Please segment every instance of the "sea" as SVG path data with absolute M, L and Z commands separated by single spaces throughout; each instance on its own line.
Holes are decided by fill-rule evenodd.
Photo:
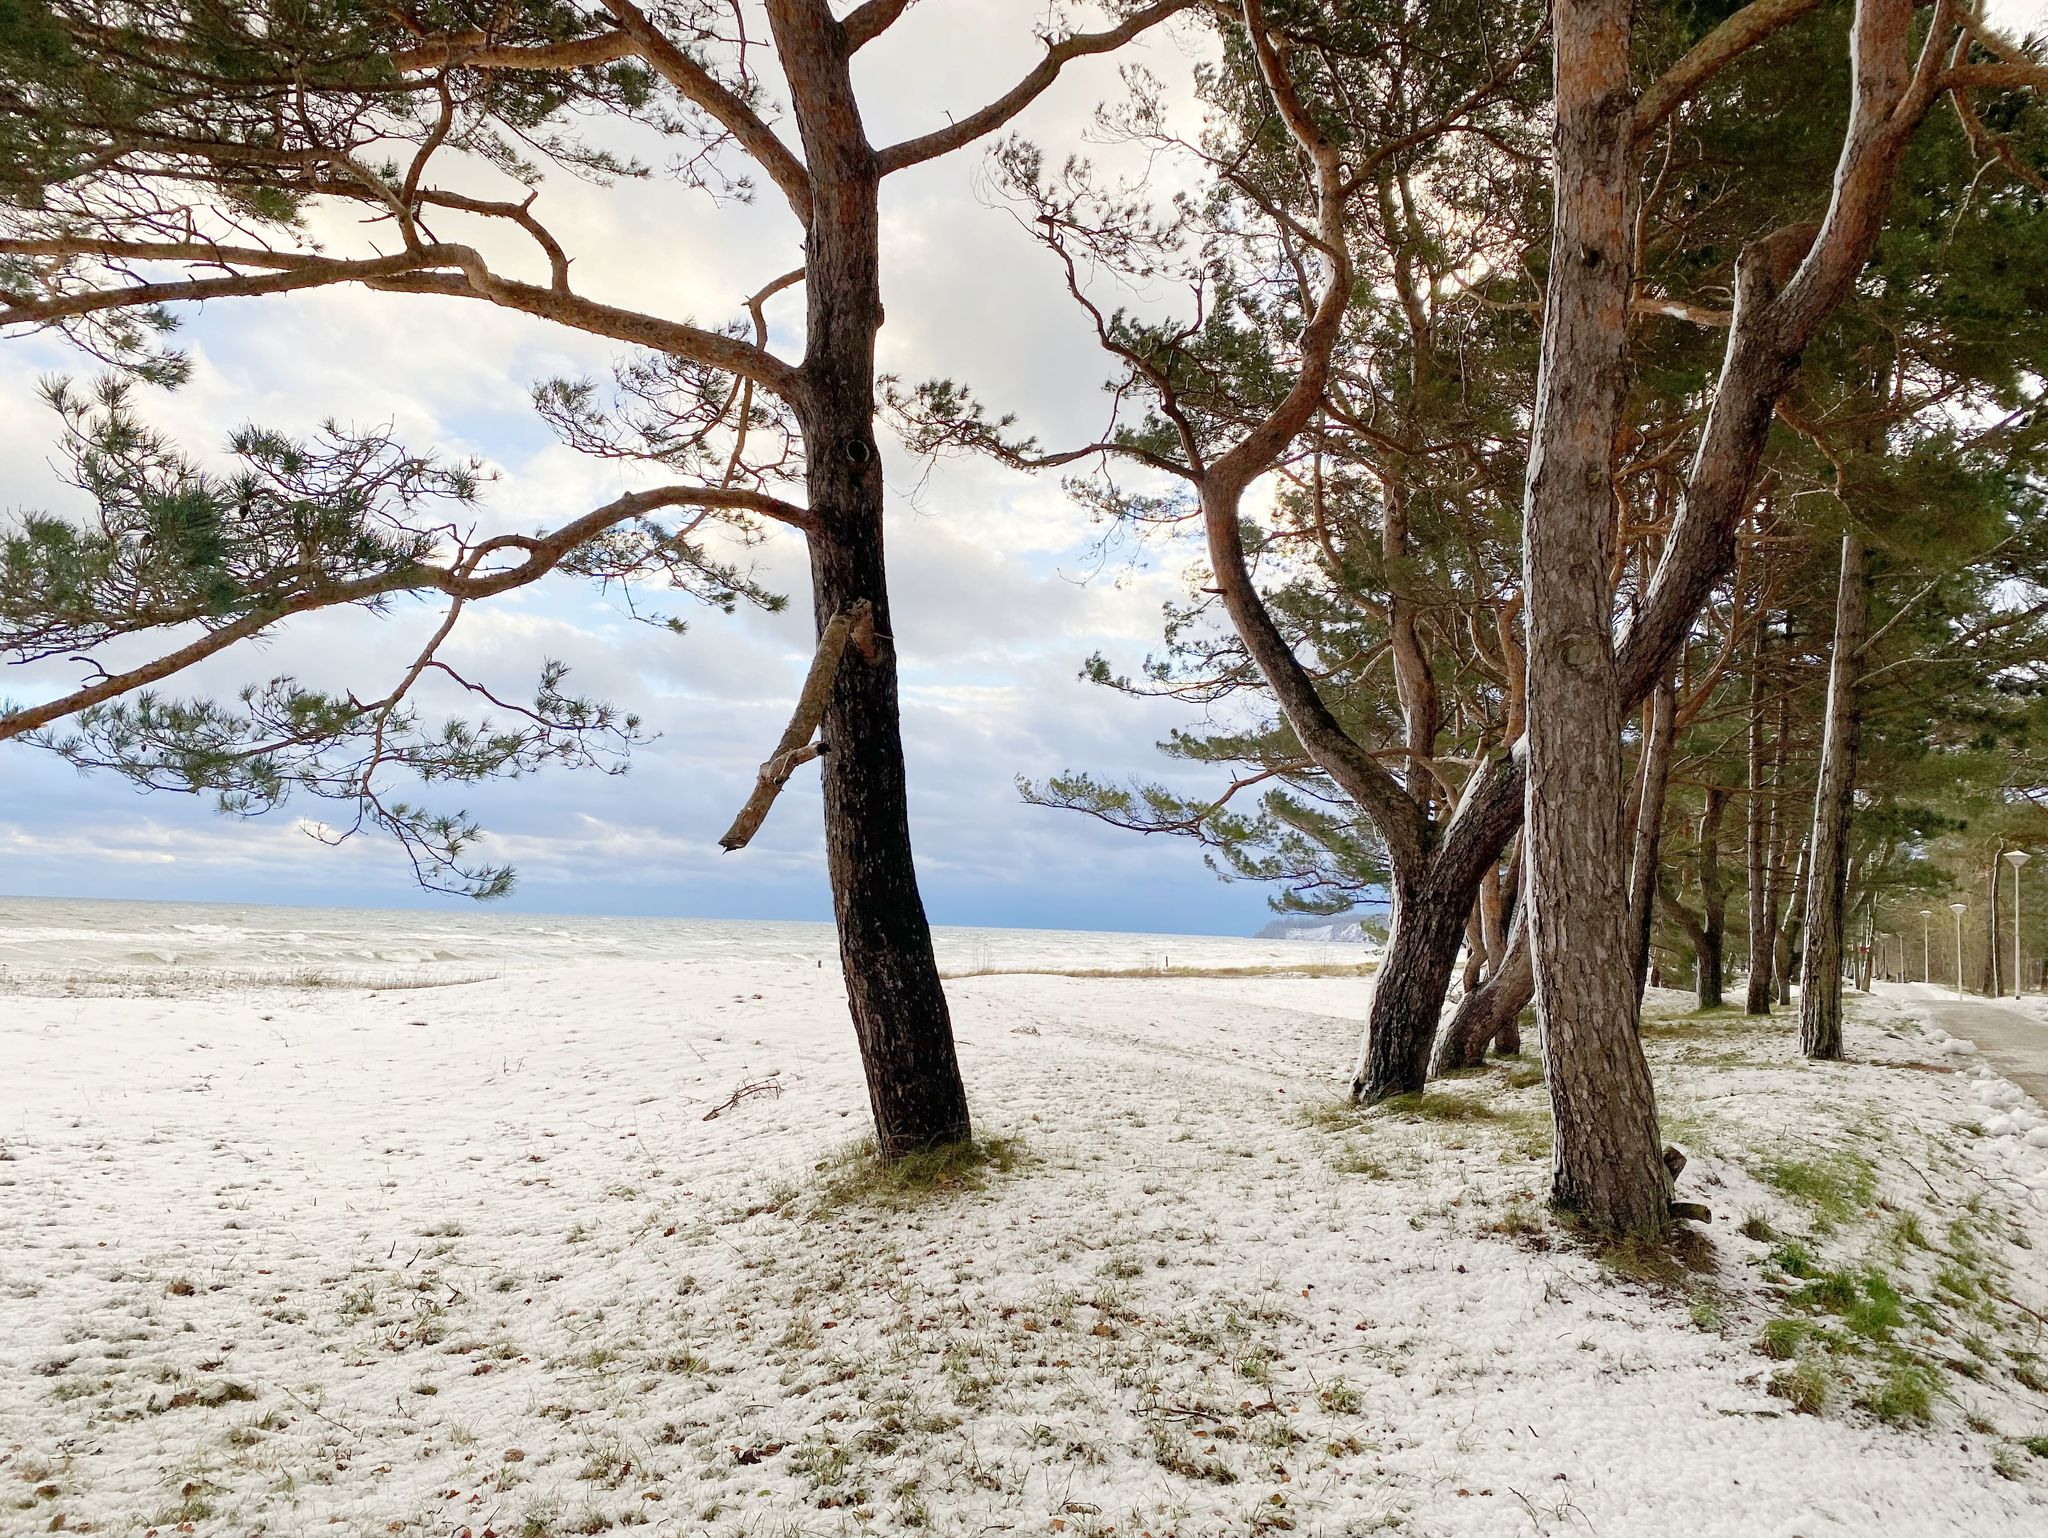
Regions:
M 214 980 L 319 977 L 336 981 L 469 980 L 562 966 L 625 961 L 754 961 L 771 965 L 836 965 L 836 941 L 829 923 L 552 915 L 488 910 L 439 911 L 0 897 L 0 981 L 58 974 L 85 977 Z M 949 973 L 1030 968 L 1160 970 L 1183 966 L 1290 966 L 1315 961 L 1364 959 L 1363 947 L 1287 939 L 938 926 L 933 933 L 941 968 Z

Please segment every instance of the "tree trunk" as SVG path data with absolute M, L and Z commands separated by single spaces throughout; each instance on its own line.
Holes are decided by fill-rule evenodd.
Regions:
M 1674 731 L 1675 691 L 1667 676 L 1655 687 L 1647 711 L 1637 777 L 1636 815 L 1631 856 L 1630 919 L 1634 951 L 1634 978 L 1638 1007 L 1648 980 L 1650 943 L 1660 855 L 1661 829 L 1668 785 Z
M 1614 658 L 1610 574 L 1615 531 L 1611 461 L 1627 380 L 1634 188 L 1629 71 L 1632 0 L 1557 0 L 1553 7 L 1555 216 L 1525 502 L 1525 585 L 1528 638 L 1528 754 L 1525 799 L 1527 891 L 1535 990 L 1556 1128 L 1552 1198 L 1598 1234 L 1660 1233 L 1669 1223 L 1670 1174 L 1662 1160 L 1653 1084 L 1639 1041 L 1623 830 L 1622 695 Z
M 1533 999 L 1533 974 L 1529 955 L 1525 910 L 1519 901 L 1521 864 L 1519 837 L 1509 854 L 1508 877 L 1500 882 L 1503 900 L 1502 915 L 1506 924 L 1501 953 L 1490 974 L 1488 987 L 1500 990 L 1499 996 L 1486 1005 L 1494 1021 L 1491 1031 L 1491 1050 L 1502 1056 L 1515 1056 L 1521 1053 L 1520 1016 Z M 1512 1009 L 1507 1007 L 1509 998 L 1514 1000 Z
M 1800 974 L 1801 961 L 1795 947 L 1803 925 L 1806 895 L 1806 877 L 1810 840 L 1802 838 L 1793 868 L 1787 911 L 1776 929 L 1774 969 L 1776 980 L 1776 1002 L 1783 1005 L 1791 1002 L 1791 987 Z
M 1353 1076 L 1353 1100 L 1371 1104 L 1395 1095 L 1420 1091 L 1426 1083 L 1430 1057 L 1451 975 L 1464 937 L 1469 904 L 1456 905 L 1419 886 L 1404 889 L 1397 881 L 1388 944 L 1376 976 L 1361 1059 Z
M 1460 982 L 1461 994 L 1468 995 L 1477 989 L 1486 971 L 1487 957 L 1482 917 L 1475 903 L 1474 910 L 1467 916 L 1465 950 L 1466 959 Z
M 1525 908 L 1518 906 L 1510 923 L 1505 955 L 1502 963 L 1478 990 L 1468 993 L 1441 1032 L 1432 1071 L 1439 1075 L 1451 1069 L 1482 1066 L 1490 1044 L 1505 1056 L 1520 1052 L 1519 1015 L 1533 998 L 1534 984 Z
M 1720 832 L 1729 792 L 1722 786 L 1709 786 L 1700 826 L 1697 869 L 1702 898 L 1701 942 L 1696 959 L 1696 999 L 1700 1010 L 1718 1009 L 1723 1001 L 1723 960 L 1726 926 L 1726 889 L 1720 866 Z
M 1773 883 L 1769 871 L 1772 807 L 1765 752 L 1764 677 L 1769 622 L 1767 613 L 1759 611 L 1751 658 L 1747 752 L 1747 800 L 1745 815 L 1746 931 L 1748 962 L 1744 1009 L 1749 1016 L 1767 1016 L 1771 1013 L 1774 967 Z
M 878 172 L 853 93 L 844 35 L 819 3 L 779 0 L 768 8 L 793 97 L 812 182 L 812 218 L 806 241 L 807 330 L 800 412 L 810 505 L 820 525 L 809 541 L 817 626 L 864 600 L 872 606 L 874 655 L 847 649 L 821 727 L 826 848 L 843 969 L 882 1158 L 967 1139 L 971 1128 L 949 1017 L 912 859 L 899 715 L 896 651 L 884 569 L 884 483 L 873 436 L 875 339 L 883 319 L 879 288 Z
M 1817 783 L 1807 890 L 1806 941 L 1799 1006 L 1801 1048 L 1809 1058 L 1835 1060 L 1842 1056 L 1841 993 L 1848 866 L 1847 844 L 1860 735 L 1857 687 L 1862 661 L 1860 654 L 1868 624 L 1868 582 L 1863 541 L 1853 531 L 1843 536 L 1837 607 L 1823 741 Z

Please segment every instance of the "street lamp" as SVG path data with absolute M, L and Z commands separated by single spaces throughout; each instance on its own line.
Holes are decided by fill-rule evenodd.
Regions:
M 1963 997 L 1963 937 L 1962 920 L 1968 904 L 1957 900 L 1949 905 L 1955 917 L 1956 951 L 1956 965 L 1954 981 L 1956 999 L 1960 1001 Z
M 1931 984 L 1931 910 L 1919 910 L 1923 921 L 1923 984 Z
M 2014 998 L 2019 998 L 2022 991 L 2021 963 L 2020 896 L 2020 871 L 2031 857 L 2026 851 L 2015 849 L 2004 852 L 2004 858 L 2013 866 L 2014 884 Z

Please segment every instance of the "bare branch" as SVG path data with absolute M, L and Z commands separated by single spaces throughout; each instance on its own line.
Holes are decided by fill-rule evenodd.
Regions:
M 810 743 L 825 713 L 844 651 L 859 628 L 868 631 L 862 650 L 872 648 L 872 607 L 865 601 L 833 617 L 824 627 L 794 711 L 772 756 L 762 765 L 755 788 L 719 844 L 729 853 L 745 847 L 760 827 L 794 769 L 822 754 L 829 745 Z
M 637 51 L 673 88 L 719 123 L 776 184 L 799 219 L 808 225 L 812 198 L 810 176 L 800 160 L 753 109 L 717 80 L 664 33 L 630 0 L 603 0 L 635 45 Z
M 1074 34 L 1049 43 L 1042 61 L 998 100 L 940 130 L 887 147 L 878 153 L 878 169 L 884 175 L 951 153 L 1003 127 L 1048 89 L 1070 61 L 1116 50 L 1153 27 L 1190 8 L 1197 0 L 1157 0 L 1131 15 L 1116 27 L 1103 32 Z
M 119 308 L 293 291 L 356 282 L 374 289 L 480 299 L 595 334 L 678 355 L 750 379 L 791 400 L 802 390 L 798 371 L 763 348 L 717 332 L 607 305 L 559 288 L 532 285 L 492 274 L 474 247 L 434 243 L 388 257 L 354 260 L 209 243 L 82 238 L 0 239 L 0 254 L 31 256 L 83 256 L 126 261 L 159 261 L 262 268 L 270 271 L 46 296 L 0 292 L 0 324 L 42 324 Z

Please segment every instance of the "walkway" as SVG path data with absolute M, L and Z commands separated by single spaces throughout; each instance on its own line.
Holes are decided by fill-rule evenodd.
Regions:
M 1911 1001 L 1913 1007 L 1952 1035 L 1970 1040 L 1999 1072 L 2026 1090 L 2042 1106 L 2048 1109 L 2048 1019 L 2009 999 L 1993 1000 L 1971 997 L 1959 1002 L 1946 988 L 1915 983 L 1878 985 L 1883 994 Z

